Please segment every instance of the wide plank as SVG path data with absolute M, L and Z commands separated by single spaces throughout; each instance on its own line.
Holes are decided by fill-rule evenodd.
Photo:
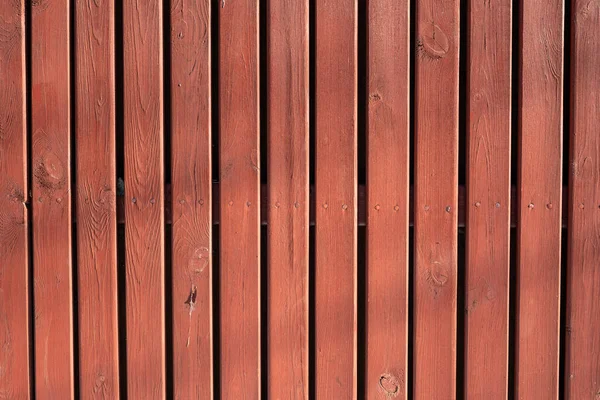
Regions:
M 315 370 L 316 398 L 356 399 L 357 395 L 357 125 L 357 0 L 352 0 L 318 1 L 316 5 L 315 116 L 316 128 L 315 169 L 315 217 L 316 221 L 315 238 L 315 333 L 316 361 Z
M 165 398 L 166 385 L 165 358 L 164 238 L 163 103 L 163 81 L 162 0 L 123 2 L 124 59 L 124 113 L 125 197 L 126 298 L 127 350 L 127 394 L 130 399 L 156 399 Z
M 413 276 L 414 282 L 414 327 L 413 395 L 415 399 L 455 399 L 456 393 L 457 262 L 458 171 L 458 83 L 459 61 L 459 1 L 418 0 L 416 12 L 415 123 L 414 141 L 415 145 L 415 236 L 414 251 L 415 263 Z
M 408 373 L 408 258 L 410 134 L 409 130 L 410 22 L 409 3 L 392 0 L 372 0 L 368 6 L 368 60 L 367 205 L 367 258 L 366 375 L 366 399 L 406 398 Z
M 29 266 L 28 243 L 29 222 L 28 217 L 27 147 L 25 106 L 25 32 L 24 1 L 0 2 L 0 89 L 0 170 L 0 341 L 2 348 L 0 355 L 0 398 L 12 398 L 25 399 L 30 397 L 29 328 L 29 293 L 28 270 Z
M 309 255 L 309 56 L 309 1 L 284 0 L 268 2 L 268 60 L 267 79 L 268 95 L 268 241 L 268 356 L 268 396 L 274 399 L 308 399 L 309 391 L 308 317 Z
M 467 129 L 467 165 L 466 280 L 464 389 L 466 398 L 481 398 L 506 399 L 508 395 L 508 373 L 510 238 L 511 150 L 511 72 L 512 2 L 507 0 L 492 2 L 472 2 L 469 10 L 468 21 L 468 40 L 470 45 L 468 54 Z
M 261 395 L 261 383 L 260 248 L 260 187 L 259 122 L 259 0 L 221 0 L 219 10 L 219 118 L 220 218 L 220 361 L 221 365 L 220 378 L 221 394 L 223 399 L 259 399 Z
M 209 0 L 172 0 L 170 5 L 171 31 L 171 169 L 173 225 L 172 229 L 173 301 L 172 306 L 173 342 L 173 387 L 175 399 L 210 399 L 213 395 L 212 274 L 212 229 L 211 136 L 211 5 Z
M 576 0 L 572 2 L 571 91 L 571 126 L 570 187 L 568 242 L 567 309 L 566 353 L 565 362 L 565 398 L 572 399 L 598 398 L 600 394 L 600 281 L 600 117 L 600 70 L 597 66 L 600 62 L 600 38 L 597 33 L 600 26 L 600 2 Z
M 32 3 L 31 16 L 31 50 L 32 142 L 31 146 L 33 255 L 35 350 L 35 394 L 37 398 L 74 399 L 73 311 L 72 274 L 71 196 L 70 115 L 70 60 L 69 37 L 70 4 L 68 0 L 41 1 Z

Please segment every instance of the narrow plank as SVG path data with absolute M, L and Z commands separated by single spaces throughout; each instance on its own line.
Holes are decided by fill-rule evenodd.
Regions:
M 2 348 L 0 355 L 0 398 L 30 398 L 29 367 L 29 328 L 28 237 L 29 225 L 27 209 L 27 150 L 25 106 L 25 27 L 24 1 L 0 2 L 0 94 L 0 261 L 0 341 Z
M 472 2 L 469 9 L 468 22 L 469 28 L 467 140 L 468 144 L 467 169 L 466 288 L 465 331 L 465 398 L 483 398 L 506 399 L 508 395 L 508 370 L 510 243 L 511 145 L 511 70 L 512 0 L 494 2 Z
M 221 394 L 223 399 L 257 399 L 261 398 L 260 317 L 260 196 L 259 119 L 259 0 L 220 0 L 219 45 L 219 75 L 220 161 L 220 249 L 220 300 L 220 330 Z
M 515 393 L 517 398 L 558 398 L 560 288 L 561 245 L 562 160 L 563 92 L 563 28 L 564 0 L 541 1 L 521 1 L 521 31 L 519 127 L 520 152 L 519 157 L 519 201 L 517 293 L 516 366 Z
M 211 134 L 211 8 L 209 0 L 171 0 L 171 128 L 171 174 L 174 222 L 172 231 L 173 299 L 173 379 L 174 397 L 178 399 L 209 399 L 213 397 L 212 277 L 212 231 Z
M 316 91 L 315 95 L 316 107 L 315 189 L 316 193 L 315 268 L 315 294 L 316 397 L 325 399 L 334 398 L 348 399 L 357 397 L 357 237 L 357 0 L 333 0 L 325 2 L 318 2 L 316 6 Z
M 164 296 L 164 219 L 163 204 L 164 200 L 163 141 L 163 83 L 162 0 L 150 0 L 142 2 L 123 2 L 124 41 L 124 137 L 126 201 L 125 208 L 126 276 L 127 369 L 127 387 L 128 399 L 152 399 L 165 398 L 165 333 Z
M 34 286 L 35 366 L 35 395 L 39 398 L 51 398 L 72 399 L 74 395 L 72 268 L 70 122 L 70 68 L 69 31 L 70 9 L 68 0 L 32 2 L 31 30 L 32 131 L 32 210 Z
M 414 292 L 414 359 L 413 394 L 415 399 L 453 399 L 456 395 L 457 222 L 458 198 L 458 90 L 459 44 L 459 1 L 419 0 L 417 4 L 416 36 L 417 40 L 416 59 L 415 132 L 415 251 Z
M 76 7 L 76 113 L 75 118 L 76 122 L 77 214 L 77 248 L 79 296 L 78 306 L 79 318 L 79 381 L 81 396 L 88 398 L 119 398 L 117 283 L 116 200 L 115 109 L 114 32 L 114 3 L 110 0 L 99 3 L 92 0 L 87 0 Z
M 268 252 L 268 342 L 269 366 L 268 377 L 269 399 L 308 399 L 309 391 L 308 309 L 309 211 L 309 27 L 309 1 L 284 0 L 277 2 L 268 2 L 268 67 L 267 71 L 268 101 Z
M 369 77 L 367 176 L 367 307 L 366 330 L 367 345 L 366 364 L 366 397 L 370 399 L 407 398 L 408 358 L 408 281 L 409 171 L 410 135 L 409 131 L 410 13 L 408 2 L 398 2 L 394 0 L 375 0 L 369 2 L 368 15 L 368 64 Z
M 600 127 L 600 118 L 598 114 L 600 107 L 600 72 L 598 68 L 600 41 L 597 33 L 600 22 L 600 2 L 575 0 L 572 4 L 571 91 L 571 160 L 569 216 L 570 220 L 568 234 L 569 264 L 567 282 L 567 316 L 565 397 L 571 399 L 598 398 L 600 394 L 600 324 L 598 317 L 600 313 L 600 242 L 600 138 L 598 134 Z

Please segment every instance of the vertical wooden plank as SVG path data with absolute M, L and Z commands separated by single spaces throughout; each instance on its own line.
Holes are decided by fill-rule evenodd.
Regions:
M 83 397 L 119 398 L 117 283 L 115 118 L 114 3 L 110 0 L 99 3 L 92 0 L 78 2 L 76 9 L 76 117 L 77 219 L 77 247 L 79 291 L 79 374 L 80 392 Z
M 521 18 L 519 132 L 520 147 L 519 162 L 518 240 L 516 362 L 516 397 L 554 399 L 558 394 L 561 239 L 563 95 L 563 29 L 564 1 L 522 0 L 521 5 Z
M 357 0 L 317 1 L 316 8 L 316 145 L 315 151 L 316 169 L 316 222 L 315 275 L 316 302 L 315 306 L 316 342 L 316 396 L 323 399 L 336 398 L 348 399 L 357 397 L 357 309 L 357 129 Z
M 33 177 L 32 192 L 33 213 L 32 220 L 33 233 L 35 354 L 36 397 L 69 399 L 74 397 L 73 354 L 72 252 L 71 223 L 70 118 L 69 18 L 70 9 L 68 0 L 32 2 L 31 32 L 32 36 L 32 170 Z
M 219 78 L 220 158 L 220 249 L 221 347 L 221 394 L 224 399 L 257 399 L 261 398 L 260 321 L 260 207 L 259 108 L 259 49 L 258 0 L 220 0 L 219 42 L 220 50 Z
M 572 4 L 571 101 L 571 159 L 569 221 L 568 238 L 569 259 L 567 296 L 566 373 L 566 399 L 596 398 L 600 396 L 600 309 L 600 217 L 600 115 L 600 80 L 599 57 L 600 39 L 597 34 L 600 23 L 600 2 L 575 0 Z
M 126 271 L 127 371 L 128 399 L 150 399 L 165 398 L 164 236 L 163 107 L 163 89 L 162 0 L 141 1 L 127 1 L 123 3 L 124 43 L 124 117 L 125 127 L 124 138 L 126 195 L 125 210 Z
M 0 94 L 0 261 L 0 341 L 2 348 L 0 355 L 0 398 L 29 398 L 29 347 L 28 240 L 27 187 L 27 164 L 25 98 L 25 32 L 24 1 L 0 2 Z
M 456 317 L 457 295 L 457 227 L 458 183 L 458 77 L 459 55 L 459 1 L 419 0 L 417 4 L 416 36 L 417 40 L 415 118 L 415 246 L 414 299 L 414 368 L 413 387 L 415 399 L 453 399 L 456 395 Z
M 268 214 L 268 340 L 269 368 L 268 375 L 269 399 L 308 399 L 309 382 L 308 371 L 309 362 L 308 349 L 308 296 L 309 274 L 308 270 L 309 228 L 309 66 L 309 1 L 282 0 L 268 2 L 268 67 L 267 71 L 268 87 L 268 191 L 269 195 Z
M 171 0 L 171 7 L 171 135 L 171 182 L 173 205 L 172 248 L 173 282 L 173 381 L 175 399 L 210 399 L 213 395 L 212 284 L 212 241 L 211 144 L 211 8 L 209 0 Z
M 371 0 L 368 7 L 368 69 L 369 77 L 367 177 L 368 204 L 367 211 L 367 317 L 366 396 L 370 399 L 407 398 L 408 298 L 409 154 L 410 150 L 409 127 L 409 106 L 410 42 L 409 3 L 392 0 Z
M 510 247 L 511 123 L 511 72 L 512 2 L 508 0 L 493 2 L 471 1 L 468 18 L 469 54 L 468 58 L 467 127 L 468 154 L 467 159 L 467 202 L 466 273 L 465 392 L 466 398 L 508 398 L 508 340 Z

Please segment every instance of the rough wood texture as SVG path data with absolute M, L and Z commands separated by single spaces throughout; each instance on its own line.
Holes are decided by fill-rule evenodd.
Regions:
M 126 198 L 125 215 L 126 262 L 127 379 L 128 399 L 152 399 L 165 398 L 165 340 L 164 291 L 164 232 L 163 193 L 164 189 L 163 154 L 163 79 L 162 0 L 128 1 L 123 3 L 124 37 L 124 116 L 125 128 L 124 137 Z
M 309 102 L 309 0 L 283 0 L 269 2 L 268 39 L 268 163 L 268 286 L 268 350 L 269 358 L 268 385 L 269 399 L 308 399 L 309 391 L 308 317 L 309 255 Z
M 468 18 L 469 27 L 467 140 L 468 144 L 467 167 L 466 279 L 465 334 L 465 398 L 483 398 L 506 399 L 508 395 L 509 282 L 510 258 L 511 128 L 511 28 L 512 4 L 510 0 L 492 2 L 478 1 L 471 2 Z
M 521 399 L 536 398 L 557 399 L 558 391 L 561 238 L 561 205 L 563 106 L 563 27 L 564 5 L 563 0 L 522 0 L 521 5 L 521 32 L 519 126 L 520 151 L 519 156 L 519 209 L 517 285 L 516 374 L 516 397 Z
M 35 354 L 36 398 L 70 399 L 74 398 L 72 268 L 70 134 L 69 9 L 69 0 L 51 0 L 40 2 L 32 2 L 31 30 L 32 96 L 32 200 L 33 214 L 32 219 L 33 235 Z
M 567 282 L 567 320 L 565 369 L 566 399 L 595 399 L 600 397 L 600 302 L 600 134 L 600 70 L 597 66 L 600 62 L 598 30 L 600 26 L 600 2 L 575 0 L 572 4 L 571 91 L 571 128 L 570 223 L 568 231 L 569 264 Z
M 77 215 L 77 250 L 79 290 L 78 310 L 79 314 L 79 379 L 81 395 L 86 398 L 119 399 L 117 286 L 115 134 L 114 5 L 111 0 L 100 3 L 89 0 L 78 2 L 76 9 L 76 121 Z
M 417 4 L 416 38 L 415 155 L 415 260 L 414 283 L 414 366 L 413 387 L 415 399 L 454 399 L 456 394 L 456 336 L 457 270 L 458 150 L 458 75 L 459 53 L 459 1 L 419 0 Z
M 348 399 L 357 397 L 357 309 L 357 142 L 357 0 L 332 0 L 316 2 L 316 107 L 316 146 L 315 150 L 316 172 L 315 291 L 315 296 L 316 396 L 323 399 L 338 398 Z
M 369 2 L 368 19 L 368 98 L 367 203 L 367 307 L 366 330 L 367 345 L 366 364 L 366 397 L 371 399 L 407 398 L 408 360 L 408 299 L 409 153 L 410 149 L 409 128 L 409 84 L 410 60 L 409 3 L 392 0 L 375 0 Z
M 11 399 L 25 399 L 30 397 L 29 367 L 29 325 L 28 242 L 27 183 L 25 93 L 25 22 L 23 1 L 2 1 L 0 5 L 0 89 L 0 151 L 0 341 L 1 345 L 0 358 L 0 398 Z
M 219 98 L 220 124 L 220 179 L 221 183 L 220 260 L 221 358 L 221 393 L 224 399 L 257 399 L 261 398 L 260 323 L 260 192 L 259 123 L 259 49 L 258 0 L 220 0 L 219 44 L 220 48 Z
M 172 322 L 173 326 L 173 357 L 174 395 L 176 399 L 210 399 L 213 395 L 212 279 L 211 150 L 211 9 L 209 0 L 171 0 L 171 128 L 171 167 L 173 222 L 172 234 L 173 296 Z

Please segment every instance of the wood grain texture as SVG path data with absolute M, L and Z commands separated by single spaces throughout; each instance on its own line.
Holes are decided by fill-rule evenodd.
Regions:
M 268 396 L 274 399 L 308 399 L 309 392 L 308 307 L 309 265 L 309 126 L 309 1 L 282 0 L 268 2 L 268 67 L 267 71 L 268 103 L 268 277 Z
M 219 11 L 219 59 L 220 177 L 220 207 L 221 211 L 220 232 L 220 306 L 221 315 L 220 338 L 221 364 L 220 379 L 222 399 L 257 399 L 261 398 L 260 317 L 260 187 L 259 122 L 259 19 L 258 0 L 221 0 Z
M 117 268 L 115 108 L 114 13 L 114 3 L 110 0 L 98 3 L 92 0 L 78 2 L 76 9 L 76 134 L 75 138 L 77 178 L 77 235 L 79 339 L 79 383 L 81 397 L 119 399 L 118 315 L 117 310 Z
M 510 244 L 511 144 L 511 73 L 512 1 L 505 0 L 494 2 L 471 1 L 468 17 L 468 48 L 467 133 L 468 150 L 467 161 L 467 211 L 466 250 L 465 365 L 465 398 L 483 398 L 506 399 L 508 395 L 508 368 Z
M 456 393 L 457 249 L 458 171 L 458 90 L 459 44 L 459 1 L 419 0 L 417 4 L 416 37 L 415 154 L 415 245 L 414 298 L 414 360 L 413 393 L 415 399 L 454 399 Z
M 564 0 L 540 1 L 521 1 L 519 135 L 520 144 L 519 161 L 519 203 L 517 287 L 517 311 L 515 389 L 517 399 L 535 398 L 556 399 L 558 394 L 560 287 L 561 243 L 561 204 L 563 108 L 563 30 Z
M 316 193 L 315 268 L 315 296 L 316 398 L 357 399 L 357 187 L 357 0 L 332 0 L 316 2 L 316 80 L 315 95 L 316 108 L 315 189 Z
M 163 81 L 162 0 L 141 1 L 123 2 L 124 44 L 124 109 L 125 195 L 126 291 L 127 351 L 127 387 L 128 399 L 154 399 L 165 398 L 165 378 L 164 251 L 164 219 L 163 204 L 164 200 L 163 141 Z
M 565 397 L 571 399 L 600 398 L 600 322 L 598 318 L 600 311 L 600 205 L 600 121 L 600 70 L 597 66 L 600 62 L 598 29 L 600 25 L 600 1 L 585 1 L 577 0 L 572 3 L 571 90 L 571 157 L 568 243 L 569 263 L 567 282 L 567 320 L 565 370 Z
M 409 124 L 410 27 L 409 20 L 410 11 L 408 2 L 398 2 L 394 0 L 375 0 L 368 3 L 368 104 L 367 195 L 367 307 L 366 330 L 367 345 L 366 364 L 366 398 L 372 399 L 407 398 L 408 361 L 408 294 L 409 158 L 410 147 Z
M 209 0 L 171 0 L 171 7 L 171 153 L 171 173 L 173 208 L 172 252 L 173 278 L 173 308 L 172 312 L 173 334 L 173 357 L 174 395 L 176 399 L 208 399 L 213 397 L 212 273 L 212 234 L 211 131 L 211 8 Z
M 0 161 L 0 341 L 1 345 L 0 360 L 0 398 L 11 399 L 26 399 L 30 397 L 29 367 L 29 330 L 28 235 L 29 225 L 27 207 L 27 148 L 25 106 L 25 33 L 24 1 L 5 1 L 0 3 L 0 89 Z
M 72 268 L 71 208 L 70 109 L 69 27 L 70 9 L 68 0 L 32 2 L 31 28 L 32 142 L 32 209 L 34 284 L 35 369 L 35 392 L 37 398 L 51 398 L 72 399 L 74 394 Z

